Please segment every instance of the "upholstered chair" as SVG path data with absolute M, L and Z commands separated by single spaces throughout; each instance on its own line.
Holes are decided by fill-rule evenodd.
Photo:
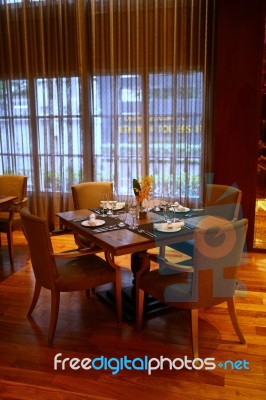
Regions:
M 206 193 L 204 205 L 204 214 L 209 215 L 221 217 L 231 221 L 237 220 L 239 217 L 242 194 L 242 191 L 237 188 L 233 186 L 222 185 L 216 184 L 206 184 Z M 193 240 L 189 240 L 184 242 L 174 244 L 170 246 L 172 248 L 191 257 L 193 253 L 194 244 Z
M 26 207 L 21 210 L 21 217 L 25 236 L 28 242 L 32 266 L 35 278 L 35 287 L 32 301 L 28 313 L 29 317 L 32 313 L 38 300 L 42 287 L 51 291 L 51 309 L 50 324 L 48 338 L 48 344 L 52 343 L 54 338 L 58 317 L 61 292 L 84 291 L 111 282 L 114 286 L 118 322 L 121 322 L 122 315 L 121 300 L 121 284 L 120 269 L 112 267 L 109 263 L 98 256 L 85 249 L 62 253 L 54 253 L 48 227 L 47 221 L 39 217 L 32 215 Z
M 145 293 L 175 308 L 189 310 L 191 315 L 191 326 L 193 354 L 194 358 L 198 358 L 198 317 L 199 309 L 209 308 L 226 301 L 230 318 L 240 343 L 246 343 L 238 323 L 234 302 L 237 274 L 241 259 L 244 246 L 248 221 L 244 219 L 208 229 L 195 228 L 194 239 L 194 253 L 190 265 L 176 264 L 156 255 L 147 254 L 143 259 L 142 267 L 138 272 L 136 278 L 137 301 L 136 308 L 136 323 L 139 331 L 142 325 L 144 298 Z M 159 267 L 153 270 L 149 269 L 149 259 L 157 262 Z M 204 337 L 204 332 L 199 333 Z
M 5 233 L 7 236 L 8 248 L 10 263 L 13 268 L 14 264 L 14 259 L 13 236 L 13 231 L 21 229 L 20 209 L 27 205 L 27 177 L 23 175 L 17 175 L 7 174 L 5 175 L 0 175 L 0 196 L 16 196 L 12 206 L 5 210 L 1 210 L 0 215 L 0 233 Z M 0 246 L 1 244 L 1 235 L 0 237 Z
M 101 201 L 106 199 L 106 195 L 110 196 L 109 197 L 109 201 L 113 199 L 113 182 L 83 182 L 75 185 L 71 187 L 72 192 L 72 196 L 75 210 L 99 208 Z M 89 241 L 84 237 L 80 235 L 75 234 L 75 240 L 77 244 L 80 248 L 85 247 L 95 247 L 95 252 L 102 251 L 102 250 Z

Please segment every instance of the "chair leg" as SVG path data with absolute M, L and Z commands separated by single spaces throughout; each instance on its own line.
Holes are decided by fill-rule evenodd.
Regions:
M 239 326 L 237 317 L 236 313 L 234 300 L 233 298 L 229 298 L 227 301 L 228 310 L 231 321 L 237 335 L 239 339 L 242 344 L 245 344 L 246 342 L 245 338 Z
M 55 291 L 51 291 L 51 310 L 50 323 L 48 339 L 48 343 L 49 345 L 52 344 L 54 338 L 55 332 L 56 327 L 57 323 L 59 309 L 60 299 L 60 292 Z
M 143 290 L 139 289 L 137 289 L 136 292 L 136 327 L 139 332 L 142 328 L 143 311 L 144 303 L 144 297 L 145 293 Z
M 15 266 L 14 265 L 14 258 L 13 243 L 13 239 L 12 230 L 10 226 L 9 229 L 7 231 L 7 238 L 8 246 L 9 258 L 11 267 Z
M 192 339 L 192 343 L 193 357 L 194 359 L 199 357 L 198 348 L 198 309 L 191 309 L 191 327 Z
M 40 294 L 41 288 L 41 286 L 39 282 L 37 280 L 35 283 L 35 287 L 33 296 L 31 304 L 29 310 L 27 314 L 27 316 L 31 316 L 32 313 L 36 305 Z

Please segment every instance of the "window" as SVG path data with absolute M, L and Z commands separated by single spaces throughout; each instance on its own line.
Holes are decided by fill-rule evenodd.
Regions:
M 93 93 L 93 122 L 95 176 L 95 180 L 113 180 L 117 176 L 117 185 L 123 195 L 130 193 L 132 178 L 140 175 L 137 169 L 137 161 L 148 154 L 149 162 L 149 173 L 155 177 L 155 192 L 171 189 L 175 195 L 193 198 L 200 198 L 200 185 L 202 134 L 203 73 L 174 74 L 150 74 L 146 84 L 144 76 L 138 75 L 94 76 Z M 147 109 L 147 113 L 143 113 L 143 108 Z M 141 115 L 147 115 L 146 120 Z M 143 99 L 147 99 L 145 104 Z
M 28 89 L 27 80 L 6 80 L 4 81 L 0 81 L 0 113 L 1 149 L 2 159 L 1 157 L 0 173 L 13 173 L 14 170 L 18 173 L 28 173 L 30 170 L 30 160 L 31 146 L 29 120 L 29 106 L 27 94 Z M 16 157 L 10 157 L 11 154 L 16 154 Z
M 81 118 L 80 111 L 80 101 L 79 78 L 66 78 L 36 79 L 31 82 L 24 80 L 1 81 L 0 108 L 0 115 L 2 166 L 0 173 L 7 172 L 6 166 L 8 166 L 8 171 L 26 174 L 28 178 L 28 189 L 31 190 L 33 186 L 32 169 L 33 158 L 32 153 L 36 150 L 38 154 L 38 165 L 40 181 L 40 190 L 68 191 L 72 182 L 81 180 L 82 144 L 80 122 Z M 13 159 L 10 155 L 16 153 L 15 164 Z M 30 103 L 28 99 L 34 99 Z M 27 94 L 32 91 L 31 96 Z

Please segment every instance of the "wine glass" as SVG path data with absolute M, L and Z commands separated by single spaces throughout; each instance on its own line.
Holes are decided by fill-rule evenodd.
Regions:
M 115 203 L 113 199 L 113 196 L 109 193 L 107 193 L 106 196 L 106 207 L 108 208 L 107 215 L 111 217 L 113 216 L 113 212 L 114 204 Z
M 107 201 L 105 200 L 101 200 L 100 203 L 100 207 L 102 210 L 101 215 L 100 213 L 101 217 L 106 217 L 106 214 L 105 214 L 107 207 Z

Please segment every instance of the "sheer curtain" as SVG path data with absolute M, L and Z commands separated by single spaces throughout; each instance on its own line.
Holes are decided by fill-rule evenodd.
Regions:
M 201 203 L 204 176 L 211 164 L 212 111 L 211 105 L 214 1 L 204 0 L 64 0 L 39 1 L 0 0 L 0 173 L 22 173 L 28 176 L 28 189 L 32 211 L 49 219 L 52 229 L 57 223 L 54 213 L 73 208 L 70 187 L 76 183 L 89 180 L 111 180 L 121 196 L 132 195 L 132 179 L 149 174 L 155 178 L 154 193 L 171 192 L 176 200 L 192 207 Z

